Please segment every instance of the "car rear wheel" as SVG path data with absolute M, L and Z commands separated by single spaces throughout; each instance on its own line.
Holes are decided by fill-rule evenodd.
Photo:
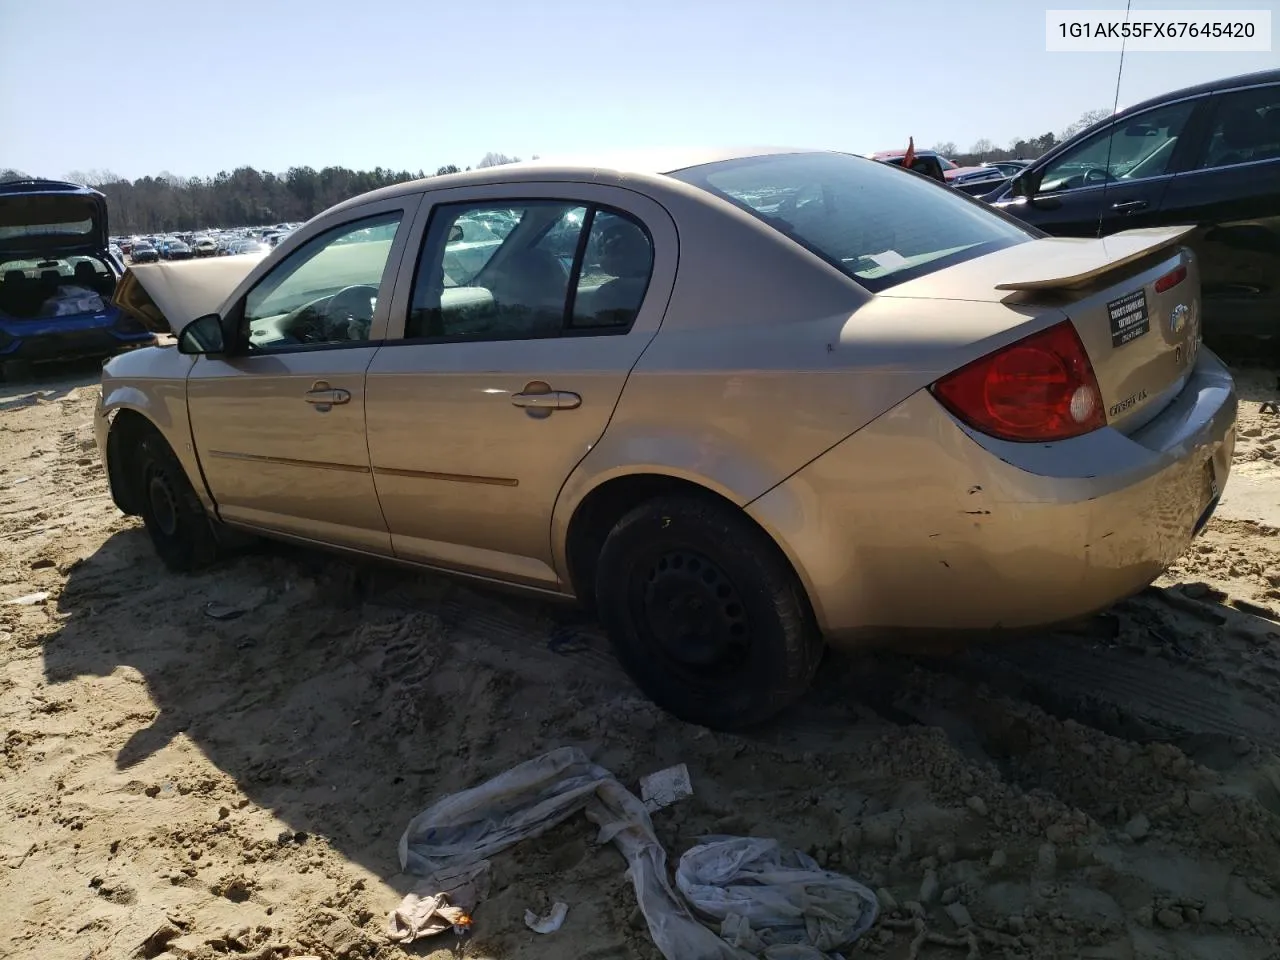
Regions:
M 693 496 L 665 496 L 643 503 L 624 516 L 609 534 L 599 556 L 596 578 L 597 607 L 622 665 L 645 694 L 667 711 L 684 720 L 718 729 L 742 728 L 766 720 L 797 700 L 808 689 L 824 648 L 806 598 L 794 573 L 771 539 L 728 505 Z
M 160 558 L 170 569 L 180 572 L 190 572 L 209 565 L 219 557 L 219 545 L 212 520 L 200 502 L 183 468 L 164 439 L 155 430 L 147 430 L 139 436 L 135 450 L 136 501 L 148 533 Z

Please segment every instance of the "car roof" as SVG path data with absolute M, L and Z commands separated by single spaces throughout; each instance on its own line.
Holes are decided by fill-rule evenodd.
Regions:
M 763 146 L 759 147 L 719 148 L 680 147 L 641 149 L 612 152 L 599 152 L 543 158 L 482 168 L 454 174 L 444 174 L 392 185 L 353 198 L 331 209 L 337 210 L 430 190 L 475 185 L 484 185 L 535 180 L 595 180 L 603 177 L 618 180 L 669 175 L 688 168 L 717 162 L 773 155 L 826 152 L 813 149 Z
M 1205 82 L 1177 90 L 1160 94 L 1118 112 L 1117 116 L 1124 117 L 1141 110 L 1145 110 L 1169 101 L 1176 100 L 1225 89 L 1280 82 L 1280 69 L 1270 69 Z

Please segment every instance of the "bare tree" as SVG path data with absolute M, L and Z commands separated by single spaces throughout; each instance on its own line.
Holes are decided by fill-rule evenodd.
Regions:
M 969 153 L 975 155 L 982 155 L 990 153 L 997 149 L 994 143 L 989 139 L 983 138 L 976 141 L 969 150 Z
M 935 152 L 945 157 L 950 157 L 959 151 L 955 142 L 946 141 L 934 144 L 931 149 Z
M 1061 133 L 1058 138 L 1060 142 L 1068 139 L 1098 122 L 1105 119 L 1111 115 L 1111 110 L 1104 108 L 1100 108 L 1086 111 L 1073 123 L 1067 126 Z
M 517 162 L 521 161 L 519 157 L 512 157 L 501 153 L 493 152 L 489 152 L 477 163 L 476 168 L 480 169 Z

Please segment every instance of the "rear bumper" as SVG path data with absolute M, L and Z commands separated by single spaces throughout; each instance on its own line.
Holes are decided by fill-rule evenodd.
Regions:
M 1231 468 L 1237 399 L 1229 372 L 1209 350 L 1203 350 L 1186 388 L 1155 420 L 1130 437 L 1110 428 L 1056 444 L 1010 444 L 974 435 L 947 414 L 925 390 L 915 394 L 748 506 L 748 511 L 779 541 L 802 577 L 822 629 L 833 640 L 855 641 L 894 632 L 995 631 L 1042 627 L 1088 615 L 1144 588 L 1184 552 L 1211 512 Z
M 88 357 L 108 357 L 121 351 L 156 344 L 156 337 L 148 331 L 125 332 L 115 328 L 121 317 L 114 308 L 102 313 L 28 321 L 0 320 L 0 360 L 33 362 L 77 359 Z

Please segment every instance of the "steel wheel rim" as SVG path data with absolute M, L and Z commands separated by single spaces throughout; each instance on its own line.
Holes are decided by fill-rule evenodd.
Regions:
M 719 686 L 746 663 L 750 654 L 752 636 L 741 594 L 720 565 L 693 549 L 677 548 L 656 551 L 636 568 L 631 590 L 633 621 L 665 667 L 685 679 L 704 686 Z
M 167 536 L 175 536 L 178 526 L 178 507 L 176 494 L 167 478 L 162 472 L 154 470 L 150 472 L 147 493 L 153 521 L 160 532 Z

